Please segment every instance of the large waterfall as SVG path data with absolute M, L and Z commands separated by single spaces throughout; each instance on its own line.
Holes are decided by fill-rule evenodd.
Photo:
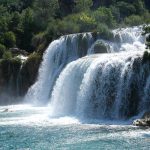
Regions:
M 43 61 L 40 67 L 39 74 L 37 81 L 29 90 L 25 98 L 26 101 L 33 101 L 33 103 L 39 105 L 49 103 L 49 107 L 51 116 L 76 116 L 80 118 L 88 118 L 101 119 L 105 118 L 118 119 L 123 118 L 125 119 L 136 115 L 150 108 L 150 102 L 149 98 L 150 94 L 150 63 L 142 61 L 143 52 L 145 48 L 144 39 L 141 34 L 142 30 L 142 27 L 135 27 L 133 28 L 119 29 L 112 31 L 112 39 L 105 39 L 98 35 L 95 37 L 92 33 L 78 34 L 63 36 L 60 39 L 56 40 L 50 44 L 43 57 Z

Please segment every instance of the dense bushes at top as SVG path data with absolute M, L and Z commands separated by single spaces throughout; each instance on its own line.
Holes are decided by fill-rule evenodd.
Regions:
M 43 51 L 52 40 L 62 35 L 67 34 L 79 32 L 101 32 L 105 35 L 108 34 L 108 31 L 103 29 L 109 29 L 127 25 L 130 26 L 142 24 L 146 23 L 150 23 L 149 13 L 150 7 L 150 1 L 148 0 L 100 0 L 39 0 L 1 0 L 0 3 L 0 55 L 7 49 L 14 47 L 19 47 L 17 48 L 23 49 L 29 52 L 33 52 L 35 50 L 39 51 Z M 107 31 L 106 33 L 103 32 Z

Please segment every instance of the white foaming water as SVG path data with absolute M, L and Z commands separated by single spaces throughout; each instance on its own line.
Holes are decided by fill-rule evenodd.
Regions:
M 77 116 L 82 119 L 82 120 L 86 118 L 92 119 L 103 119 L 105 118 L 118 119 L 131 117 L 141 112 L 141 108 L 140 101 L 142 101 L 142 97 L 148 85 L 147 76 L 143 79 L 144 85 L 140 84 L 141 76 L 148 65 L 142 66 L 141 63 L 141 59 L 143 52 L 136 51 L 134 52 L 123 52 L 119 54 L 107 54 L 95 55 L 87 57 L 81 59 L 71 63 L 64 69 L 56 83 L 52 96 L 50 106 L 52 116 L 65 116 L 70 115 Z M 143 110 L 149 106 L 143 105 Z
M 89 65 L 92 60 L 90 60 L 86 59 L 82 59 L 76 62 L 76 61 L 69 64 L 66 68 L 61 74 L 59 78 L 57 80 L 56 85 L 52 94 L 51 103 L 50 102 L 51 114 L 53 116 L 57 116 L 70 115 L 74 114 L 76 103 L 77 93 L 79 90 L 79 88 L 85 72 Z M 58 110 L 57 112 L 54 110 Z M 72 103 L 69 102 L 73 101 L 72 102 Z M 67 96 L 67 100 L 66 98 Z M 63 87 L 65 88 L 62 88 Z M 68 92 L 69 91 L 71 92 Z
M 95 40 L 90 33 L 64 36 L 50 44 L 43 57 L 43 61 L 39 71 L 39 76 L 37 81 L 29 90 L 26 96 L 26 100 L 33 101 L 38 104 L 49 102 L 50 113 L 51 117 L 76 116 L 79 118 L 100 119 L 108 118 L 115 119 L 134 117 L 132 116 L 136 115 L 147 108 L 142 102 L 146 99 L 145 97 L 143 101 L 143 96 L 148 97 L 148 91 L 149 83 L 148 74 L 150 73 L 149 69 L 146 71 L 148 64 L 142 64 L 142 56 L 145 48 L 144 41 L 144 37 L 141 36 L 142 28 L 140 27 L 133 27 L 135 28 L 120 29 L 114 30 L 113 33 L 114 37 L 109 41 L 99 38 Z M 107 48 L 106 54 L 92 55 L 95 51 L 95 46 L 98 42 Z M 88 56 L 80 59 L 78 58 L 88 55 Z M 100 51 L 105 52 L 102 48 Z
M 43 57 L 43 61 L 40 67 L 39 71 L 39 75 L 36 83 L 29 89 L 27 94 L 25 97 L 25 101 L 30 102 L 34 104 L 38 105 L 45 104 L 48 100 L 52 89 L 56 79 L 62 70 L 66 65 L 68 63 L 72 61 L 77 59 L 83 55 L 79 53 L 78 41 L 79 39 L 83 40 L 84 38 L 84 40 L 88 39 L 87 44 L 86 46 L 90 45 L 90 43 L 92 39 L 91 35 L 87 33 L 86 33 L 81 37 L 80 35 L 76 35 L 64 36 L 57 40 L 56 40 L 50 44 Z M 32 102 L 31 101 L 32 98 Z

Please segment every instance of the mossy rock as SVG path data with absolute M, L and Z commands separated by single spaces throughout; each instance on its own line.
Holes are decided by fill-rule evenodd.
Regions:
M 20 94 L 23 95 L 27 92 L 28 88 L 33 84 L 34 84 L 37 78 L 39 68 L 42 58 L 42 57 L 39 53 L 35 52 L 37 53 L 32 53 L 24 63 L 21 70 L 20 75 L 20 80 L 21 80 L 20 82 L 22 83 L 20 89 L 21 89 Z
M 82 57 L 86 55 L 87 54 L 88 46 L 88 40 L 89 40 L 87 35 L 85 36 L 84 34 L 80 34 L 78 40 L 78 53 L 79 57 Z
M 108 45 L 107 45 L 102 41 L 96 41 L 96 42 L 93 48 L 95 54 L 96 53 L 107 53 L 108 51 Z
M 4 45 L 0 44 L 0 57 L 1 59 L 6 49 L 6 47 Z
M 150 61 L 150 52 L 149 51 L 145 51 L 142 58 L 142 63 L 147 63 L 145 62 Z

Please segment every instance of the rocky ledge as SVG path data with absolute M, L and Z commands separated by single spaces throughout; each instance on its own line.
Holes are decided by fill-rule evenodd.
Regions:
M 136 119 L 138 120 L 133 121 L 133 125 L 138 126 L 146 127 L 150 127 L 150 112 L 145 112 L 141 119 Z

